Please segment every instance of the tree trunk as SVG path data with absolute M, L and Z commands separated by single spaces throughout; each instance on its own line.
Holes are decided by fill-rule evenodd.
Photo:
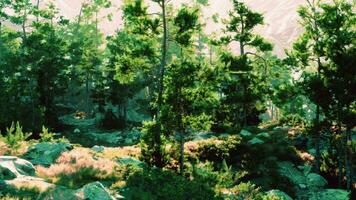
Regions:
M 346 132 L 344 139 L 344 143 L 345 147 L 344 152 L 345 150 L 345 163 L 346 181 L 346 187 L 347 191 L 351 191 L 352 177 L 351 168 L 352 164 L 351 166 L 352 157 L 351 159 L 352 154 L 349 154 L 349 149 L 350 149 L 348 145 L 351 134 L 350 133 L 350 129 L 351 128 L 347 127 Z M 352 153 L 351 151 L 350 153 Z
M 37 10 L 39 10 L 40 2 L 40 0 L 37 0 L 36 6 Z M 39 16 L 40 15 L 36 14 L 36 22 L 39 22 Z
M 316 155 L 315 162 L 316 172 L 319 173 L 320 173 L 320 162 L 321 158 L 320 147 L 320 136 L 321 132 L 320 125 L 320 107 L 317 103 L 316 111 L 316 115 L 315 119 L 314 126 L 316 126 L 315 133 L 316 137 L 315 138 L 315 143 Z M 319 80 L 320 78 L 320 74 L 321 66 L 322 66 L 320 57 L 318 57 L 317 62 L 317 76 Z M 318 29 L 315 27 L 315 28 L 317 32 Z M 316 26 L 316 22 L 315 21 L 315 25 Z
M 164 81 L 165 68 L 166 66 L 167 48 L 167 36 L 168 32 L 167 28 L 166 9 L 166 0 L 162 0 L 161 2 L 163 25 L 163 32 L 162 49 L 162 53 L 161 64 L 159 72 L 159 86 L 158 97 L 157 114 L 156 114 L 159 120 L 163 99 Z M 156 152 L 157 159 L 160 164 L 163 167 L 163 156 L 160 151 L 161 147 L 161 131 L 157 131 L 156 136 L 157 148 L 158 152 Z
M 0 46 L 2 42 L 2 22 L 0 20 Z
M 85 96 L 86 100 L 85 98 L 86 103 L 85 103 L 86 105 L 86 109 L 87 115 L 88 117 L 90 113 L 89 102 L 89 73 L 87 69 L 86 71 L 86 84 L 85 82 L 86 86 L 86 98 Z
M 126 129 L 127 125 L 127 103 L 125 102 L 123 106 L 123 128 Z
M 185 136 L 184 130 L 182 130 L 180 138 L 180 156 L 179 160 L 180 170 L 180 174 L 183 175 L 184 175 L 184 150 L 185 138 L 184 134 Z
M 338 145 L 337 149 L 338 161 L 338 187 L 341 188 L 342 188 L 343 178 L 344 175 L 343 170 L 343 143 L 342 139 L 338 141 L 337 140 L 337 145 Z M 341 126 L 339 123 L 337 129 L 337 134 L 342 134 L 341 130 Z
M 161 8 L 162 8 L 163 29 L 163 34 L 162 49 L 162 53 L 161 64 L 159 74 L 159 85 L 158 102 L 157 115 L 161 114 L 160 113 L 162 103 L 163 99 L 162 100 L 163 95 L 164 85 L 164 77 L 166 64 L 167 54 L 167 28 L 166 9 L 166 0 L 162 0 Z

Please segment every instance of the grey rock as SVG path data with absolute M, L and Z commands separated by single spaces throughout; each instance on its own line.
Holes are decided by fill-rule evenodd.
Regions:
M 99 200 L 97 199 L 104 200 L 112 200 L 114 199 L 109 193 L 103 185 L 99 182 L 95 182 L 86 185 L 81 188 L 82 189 L 77 190 L 76 195 L 83 199 L 88 200 Z
M 257 137 L 264 138 L 269 138 L 270 136 L 271 135 L 267 132 L 264 132 L 257 134 Z
M 96 145 L 94 146 L 90 149 L 98 153 L 102 153 L 105 149 L 105 147 L 104 146 L 100 146 Z
M 0 156 L 0 179 L 5 180 L 10 180 L 18 177 L 25 176 L 34 176 L 35 174 L 35 169 L 33 165 L 29 161 L 12 156 Z
M 240 133 L 241 136 L 247 137 L 252 135 L 253 134 L 246 130 L 241 130 Z
M 320 174 L 313 173 L 311 173 L 307 175 L 307 184 L 309 188 L 315 189 L 319 189 L 324 188 L 327 184 L 327 183 L 326 179 L 319 175 Z
M 124 165 L 128 165 L 143 166 L 144 164 L 144 163 L 132 157 L 123 157 L 125 158 L 120 158 L 116 161 L 120 164 Z
M 256 137 L 254 137 L 254 138 L 248 141 L 249 146 L 250 145 L 263 144 L 264 142 L 264 141 Z
M 24 155 L 24 158 L 28 160 L 32 163 L 36 165 L 39 165 L 48 166 L 55 162 L 55 161 L 63 152 L 68 151 L 73 149 L 73 146 L 70 144 L 61 142 L 57 143 L 42 142 L 44 143 L 39 143 L 29 148 L 28 152 Z
M 350 195 L 346 190 L 336 189 L 327 189 L 319 191 L 310 194 L 308 199 L 311 200 L 348 200 L 350 199 Z

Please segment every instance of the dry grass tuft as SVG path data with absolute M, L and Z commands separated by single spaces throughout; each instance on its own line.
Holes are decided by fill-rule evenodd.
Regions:
M 132 157 L 139 158 L 141 151 L 139 147 L 133 146 L 127 146 L 123 147 L 107 148 L 101 153 L 98 153 L 98 156 L 108 159 L 112 159 L 111 160 L 119 158 L 128 157 Z
M 1 141 L 0 142 L 0 156 L 8 155 L 8 154 L 10 150 L 7 145 L 7 144 Z
M 5 142 L 1 141 L 0 142 L 0 156 L 8 155 L 15 156 L 20 156 L 26 153 L 28 149 L 29 145 L 29 143 L 25 141 L 23 141 L 19 143 L 19 147 L 15 149 L 10 148 Z
M 93 181 L 102 180 L 117 180 L 117 172 L 119 165 L 115 162 L 109 159 L 105 158 L 97 158 L 89 149 L 81 148 L 76 148 L 71 151 L 63 153 L 56 161 L 56 163 L 47 168 L 41 166 L 37 166 L 38 176 L 46 179 L 53 183 L 67 186 L 72 188 L 76 188 Z

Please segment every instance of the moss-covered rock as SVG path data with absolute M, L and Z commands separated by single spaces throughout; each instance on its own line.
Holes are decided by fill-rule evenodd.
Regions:
M 143 162 L 136 159 L 132 157 L 123 157 L 125 158 L 121 158 L 117 160 L 118 163 L 124 165 L 130 165 L 139 166 L 143 166 L 146 164 L 144 163 Z
M 35 171 L 34 167 L 31 163 L 26 160 L 22 159 L 12 156 L 0 156 L 0 179 L 3 180 L 9 180 L 22 176 L 33 176 L 35 175 Z
M 61 142 L 57 143 L 43 142 L 44 143 L 39 143 L 29 148 L 28 152 L 24 155 L 24 158 L 28 160 L 32 163 L 36 165 L 48 166 L 52 164 L 63 152 L 73 149 L 73 146 L 70 144 Z
M 314 173 L 311 173 L 307 175 L 307 185 L 310 189 L 317 190 L 324 188 L 327 184 L 327 182 L 323 177 L 318 174 Z
M 82 189 L 77 190 L 76 195 L 80 197 L 84 200 L 99 200 L 97 199 L 104 200 L 112 200 L 114 199 L 109 193 L 103 185 L 99 182 L 95 182 L 86 185 L 81 188 Z
M 307 199 L 312 200 L 349 200 L 349 194 L 347 191 L 339 189 L 326 189 L 316 192 L 310 193 L 309 198 Z

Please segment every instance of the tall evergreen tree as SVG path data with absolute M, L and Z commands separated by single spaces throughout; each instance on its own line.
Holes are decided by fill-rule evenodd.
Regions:
M 252 64 L 255 59 L 260 57 L 258 54 L 262 52 L 267 52 L 272 50 L 272 45 L 267 42 L 260 36 L 253 32 L 255 27 L 263 24 L 263 15 L 250 10 L 243 2 L 233 0 L 234 10 L 229 13 L 229 19 L 225 21 L 226 27 L 224 31 L 225 35 L 219 40 L 223 44 L 228 45 L 234 42 L 237 42 L 239 46 L 239 55 L 236 56 L 229 52 L 222 52 L 221 59 L 225 66 L 224 72 L 226 77 L 221 86 L 223 95 L 222 104 L 223 116 L 225 116 L 227 122 L 235 129 L 237 129 L 242 126 L 256 124 L 258 121 L 258 116 L 263 110 L 263 97 L 262 99 L 263 92 L 260 92 L 258 87 L 259 81 L 258 77 Z M 260 68 L 264 66 L 256 66 Z

